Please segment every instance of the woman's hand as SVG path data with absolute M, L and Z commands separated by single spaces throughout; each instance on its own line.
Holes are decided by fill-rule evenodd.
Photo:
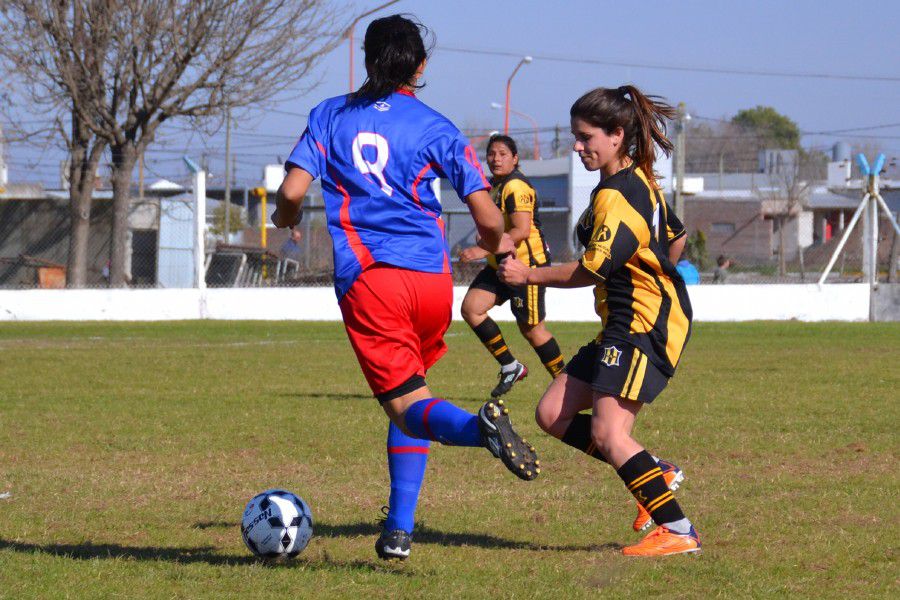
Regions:
M 498 276 L 503 283 L 513 286 L 523 286 L 527 285 L 527 278 L 531 269 L 514 257 L 510 256 L 501 262 L 498 268 Z
M 473 247 L 468 247 L 459 252 L 459 259 L 464 263 L 468 263 L 486 258 L 489 254 L 487 251 L 477 246 L 471 246 Z

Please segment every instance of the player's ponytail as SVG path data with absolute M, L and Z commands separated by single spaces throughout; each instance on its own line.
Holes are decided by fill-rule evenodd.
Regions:
M 412 19 L 399 15 L 393 15 L 372 21 L 365 32 L 364 47 L 367 78 L 361 87 L 351 95 L 353 99 L 365 98 L 373 101 L 387 96 L 402 86 L 413 86 L 418 89 L 425 86 L 412 84 L 418 68 L 428 55 L 423 39 L 429 32 L 425 26 Z
M 656 157 L 654 148 L 658 145 L 667 156 L 673 151 L 673 144 L 666 136 L 666 120 L 672 120 L 676 115 L 675 109 L 657 96 L 646 95 L 633 85 L 623 85 L 616 89 L 604 88 L 597 88 L 583 95 L 571 106 L 570 113 L 571 118 L 578 118 L 596 127 L 600 127 L 609 135 L 621 126 L 624 133 L 621 155 L 628 155 L 649 178 L 655 178 L 653 167 Z

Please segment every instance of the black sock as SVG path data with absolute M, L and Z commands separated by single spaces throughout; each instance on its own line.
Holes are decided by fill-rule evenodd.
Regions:
M 499 328 L 489 316 L 480 324 L 472 329 L 482 343 L 495 358 L 501 366 L 512 364 L 515 360 L 508 347 Z
M 608 462 L 603 456 L 593 443 L 591 435 L 591 415 L 582 413 L 576 415 L 562 437 L 561 441 L 603 462 Z
M 557 342 L 553 336 L 549 341 L 538 347 L 534 348 L 537 355 L 549 373 L 554 378 L 562 372 L 565 366 L 564 360 Z
M 674 522 L 686 518 L 666 483 L 659 465 L 646 450 L 642 450 L 633 456 L 617 470 L 619 476 L 641 505 L 648 511 L 655 522 L 659 524 Z

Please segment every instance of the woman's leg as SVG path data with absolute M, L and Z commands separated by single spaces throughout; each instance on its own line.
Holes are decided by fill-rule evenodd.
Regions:
M 517 323 L 521 333 L 533 348 L 544 366 L 552 377 L 557 377 L 562 373 L 565 367 L 565 362 L 557 342 L 553 336 L 546 327 L 544 321 L 541 321 L 535 325 L 532 325 L 518 321 Z
M 495 292 L 470 286 L 462 302 L 461 311 L 462 316 L 485 347 L 497 361 L 501 368 L 514 366 L 517 361 L 511 353 L 499 327 L 488 315 L 488 311 L 496 305 L 498 298 Z

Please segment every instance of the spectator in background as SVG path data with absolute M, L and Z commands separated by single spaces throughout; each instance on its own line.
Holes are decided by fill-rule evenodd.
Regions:
M 728 277 L 728 268 L 732 265 L 732 261 L 724 255 L 720 255 L 717 259 L 717 267 L 714 272 L 713 279 L 713 283 L 718 284 L 725 284 Z
M 288 238 L 282 245 L 280 250 L 281 258 L 284 259 L 289 259 L 300 262 L 303 252 L 302 248 L 300 244 L 302 240 L 302 231 L 298 228 L 294 228 L 290 230 L 290 235 Z
M 686 258 L 682 258 L 676 265 L 676 269 L 684 281 L 686 285 L 695 285 L 700 283 L 700 276 L 696 267 Z

